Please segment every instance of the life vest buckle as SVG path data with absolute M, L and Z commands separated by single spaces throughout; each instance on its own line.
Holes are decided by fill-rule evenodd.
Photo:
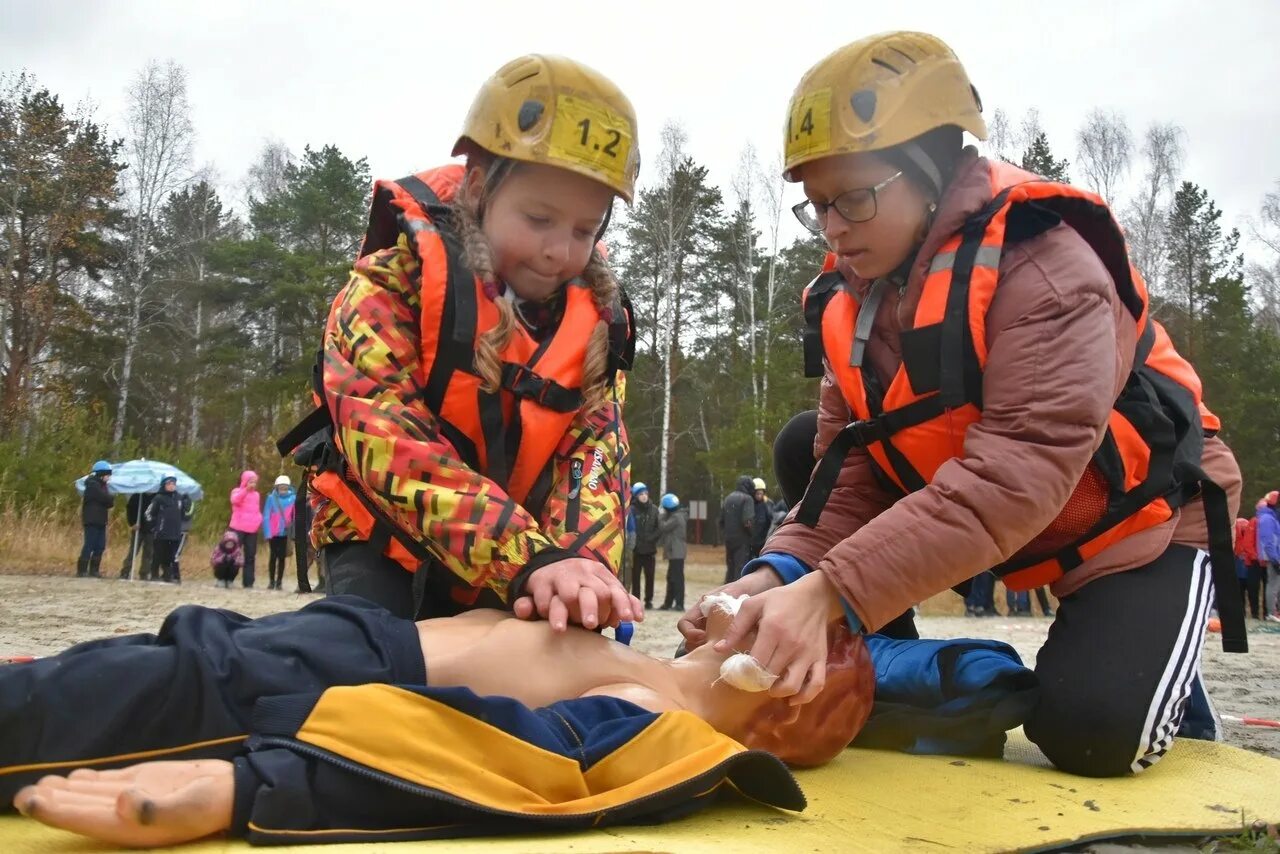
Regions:
M 582 399 L 579 391 L 567 388 L 552 380 L 540 376 L 524 365 L 512 363 L 504 363 L 502 370 L 502 386 L 519 398 L 525 399 L 556 412 L 575 412 L 581 405 Z
M 888 438 L 889 433 L 882 419 L 878 418 L 852 421 L 840 431 L 852 437 L 852 446 L 865 448 L 876 442 L 881 442 Z

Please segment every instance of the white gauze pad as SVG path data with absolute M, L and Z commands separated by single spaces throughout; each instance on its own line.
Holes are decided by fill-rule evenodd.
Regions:
M 770 673 L 750 655 L 745 653 L 736 653 L 723 661 L 720 670 L 720 678 L 732 687 L 747 692 L 758 692 L 767 691 L 777 679 L 776 675 Z M 732 615 L 736 615 L 742 604 L 748 597 L 744 595 L 737 597 L 724 593 L 712 593 L 703 598 L 700 603 L 700 609 L 705 617 L 714 609 L 719 608 Z

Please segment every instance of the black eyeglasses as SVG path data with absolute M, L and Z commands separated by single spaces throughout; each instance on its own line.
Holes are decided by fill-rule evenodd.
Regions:
M 903 174 L 899 171 L 873 187 L 867 188 L 853 188 L 838 195 L 829 203 L 814 202 L 807 200 L 792 207 L 792 211 L 801 225 L 814 234 L 820 234 L 826 227 L 829 212 L 833 207 L 843 219 L 851 223 L 858 223 L 868 221 L 874 218 L 877 212 L 877 194 Z

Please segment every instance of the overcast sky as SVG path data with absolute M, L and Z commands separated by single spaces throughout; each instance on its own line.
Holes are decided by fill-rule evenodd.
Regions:
M 0 0 L 0 70 L 26 69 L 70 103 L 92 99 L 99 118 L 120 132 L 124 87 L 147 59 L 176 60 L 188 69 L 199 164 L 214 164 L 223 187 L 238 196 L 240 181 L 266 139 L 279 139 L 295 151 L 332 142 L 352 157 L 367 156 L 374 176 L 394 177 L 444 162 L 471 99 L 483 79 L 509 58 L 528 52 L 559 53 L 581 60 L 610 76 L 630 96 L 639 114 L 644 183 L 652 179 L 661 126 L 670 119 L 684 123 L 692 152 L 726 189 L 744 143 L 751 141 L 763 157 L 775 156 L 788 97 L 802 72 L 836 46 L 890 28 L 934 32 L 955 49 L 983 97 L 988 116 L 999 105 L 1017 121 L 1028 107 L 1038 107 L 1055 154 L 1075 161 L 1075 129 L 1095 105 L 1124 113 L 1138 138 L 1151 121 L 1174 121 L 1187 131 L 1188 157 L 1183 177 L 1206 187 L 1233 225 L 1256 211 L 1262 196 L 1280 176 L 1280 0 L 1225 2 L 1086 0 L 1071 2 L 770 2 L 491 2 L 284 2 L 277 0 L 194 2 Z

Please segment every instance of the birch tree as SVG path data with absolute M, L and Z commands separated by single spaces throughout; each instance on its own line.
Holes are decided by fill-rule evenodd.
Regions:
M 120 367 L 113 444 L 119 446 L 125 432 L 136 355 L 140 338 L 157 318 L 149 305 L 152 265 L 163 250 L 156 242 L 157 220 L 164 199 L 187 184 L 194 136 L 187 96 L 186 71 L 172 60 L 164 65 L 152 61 L 139 72 L 128 89 L 126 153 L 130 167 L 122 175 L 122 189 L 129 220 L 122 267 L 117 278 L 118 297 L 126 312 L 123 330 L 123 353 Z
M 1126 233 L 1131 259 L 1142 275 L 1151 291 L 1158 293 L 1163 285 L 1162 279 L 1167 262 L 1165 234 L 1167 214 L 1185 155 L 1182 128 L 1170 123 L 1153 123 L 1146 131 L 1142 150 L 1146 170 L 1134 197 L 1126 208 L 1122 220 Z
M 1116 112 L 1107 112 L 1096 108 L 1090 112 L 1077 132 L 1077 162 L 1089 187 L 1111 205 L 1115 205 L 1118 188 L 1128 170 L 1132 151 L 1132 136 L 1124 117 Z

